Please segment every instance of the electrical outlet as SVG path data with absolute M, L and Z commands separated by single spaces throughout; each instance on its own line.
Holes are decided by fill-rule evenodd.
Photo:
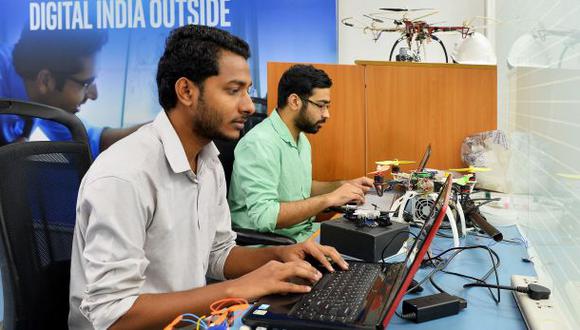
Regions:
M 514 297 L 521 312 L 528 329 L 535 330 L 573 330 L 562 311 L 555 302 L 553 296 L 553 292 L 549 299 L 541 300 L 532 300 L 527 294 L 514 291 L 513 292 Z M 516 275 L 512 275 L 511 282 L 513 287 L 521 286 L 526 287 L 530 284 L 533 283 L 541 285 L 535 277 Z

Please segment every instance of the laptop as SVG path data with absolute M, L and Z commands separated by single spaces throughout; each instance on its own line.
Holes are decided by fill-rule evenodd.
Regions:
M 349 271 L 338 270 L 333 273 L 322 271 L 324 275 L 313 287 L 311 292 L 304 294 L 272 295 L 263 298 L 253 305 L 243 318 L 243 322 L 250 326 L 283 329 L 383 329 L 388 325 L 420 265 L 445 215 L 452 185 L 449 175 L 438 196 L 434 207 L 431 211 L 429 220 L 425 222 L 403 262 L 385 264 L 349 261 Z
M 431 146 L 429 143 L 428 145 L 421 161 L 416 171 L 417 172 L 423 172 L 426 166 L 431 154 Z

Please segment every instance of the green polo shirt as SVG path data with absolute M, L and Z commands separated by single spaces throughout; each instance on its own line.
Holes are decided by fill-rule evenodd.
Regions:
M 261 232 L 272 232 L 291 237 L 299 241 L 304 241 L 319 228 L 319 223 L 313 223 L 314 217 L 306 219 L 302 222 L 288 228 L 276 229 L 276 223 L 280 208 L 280 202 L 288 202 L 306 199 L 310 197 L 312 180 L 311 147 L 307 138 L 304 133 L 300 133 L 297 144 L 294 140 L 288 128 L 279 115 L 277 111 L 273 111 L 271 115 L 251 130 L 240 140 L 235 149 L 235 159 L 233 167 L 228 199 L 233 223 L 238 227 L 255 229 Z

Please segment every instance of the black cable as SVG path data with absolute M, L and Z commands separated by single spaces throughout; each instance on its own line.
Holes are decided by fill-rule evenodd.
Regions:
M 476 280 L 476 281 L 485 283 L 485 279 L 493 272 L 495 275 L 497 285 L 499 286 L 499 277 L 497 271 L 497 267 L 500 260 L 496 252 L 490 248 L 486 246 L 480 245 L 475 245 L 477 246 L 457 247 L 448 249 L 440 253 L 434 257 L 430 257 L 428 260 L 435 259 L 440 257 L 445 254 L 451 251 L 461 251 L 473 249 L 478 249 L 480 248 L 486 250 L 490 256 L 492 263 L 492 268 L 484 278 L 484 280 L 478 279 L 473 277 L 472 279 Z M 500 288 L 497 289 L 497 297 L 494 295 L 492 290 L 488 287 L 489 292 L 496 303 L 500 303 L 501 298 Z M 453 256 L 454 258 L 459 252 Z M 446 266 L 450 260 L 444 265 Z M 432 274 L 428 275 L 432 277 Z M 497 258 L 497 263 L 495 262 Z
M 409 234 L 415 238 L 416 240 L 418 236 L 418 235 L 410 231 L 406 230 L 398 233 L 386 244 L 381 253 L 381 260 L 384 266 L 386 264 L 384 260 L 385 259 L 384 254 L 386 250 L 399 234 L 405 233 Z M 407 289 L 406 294 L 414 290 L 420 286 L 425 282 L 428 277 L 421 282 L 420 282 L 416 285 L 412 287 Z M 399 317 L 403 318 L 403 316 L 399 315 Z
M 447 274 L 454 275 L 459 277 L 463 277 L 469 279 L 485 283 L 485 281 L 493 272 L 493 265 L 488 272 L 482 277 L 478 278 L 463 274 L 444 270 L 441 271 Z M 496 258 L 497 259 L 496 263 L 496 267 L 500 266 L 501 262 L 498 255 L 494 252 L 496 251 L 491 250 Z
M 505 239 L 505 238 L 500 242 L 496 242 L 499 243 L 509 243 L 519 245 L 524 245 L 526 244 L 522 241 L 519 241 L 513 238 L 511 239 Z M 469 231 L 468 230 L 467 235 L 470 235 L 482 238 L 489 239 L 493 239 L 493 238 L 487 235 L 483 235 L 475 231 Z
M 468 283 L 463 285 L 464 288 L 475 287 L 481 287 L 494 288 L 514 291 L 527 294 L 531 299 L 537 300 L 548 299 L 551 293 L 549 289 L 543 286 L 531 282 L 528 286 L 519 286 L 515 287 L 499 285 L 495 285 L 484 283 Z
M 496 259 L 498 263 L 500 259 L 496 252 L 488 247 L 483 245 L 472 245 L 474 246 L 470 246 L 458 247 L 450 248 L 441 252 L 433 257 L 426 259 L 426 261 L 430 261 L 430 259 L 431 259 L 435 260 L 440 259 L 441 256 L 446 254 L 449 252 L 457 250 L 469 250 L 473 249 L 480 248 L 491 251 L 491 252 Z
M 400 318 L 406 320 L 414 320 L 416 318 L 416 314 L 414 313 L 410 313 L 401 315 L 398 311 L 395 311 L 395 314 Z
M 406 293 L 408 293 L 420 286 L 428 280 L 430 281 L 434 288 L 443 293 L 446 293 L 432 278 L 434 274 L 438 271 L 474 280 L 481 283 L 486 283 L 485 280 L 493 273 L 495 273 L 496 281 L 497 285 L 499 285 L 499 279 L 497 269 L 500 263 L 500 259 L 496 252 L 487 246 L 479 245 L 473 246 L 451 248 L 446 250 L 433 257 L 428 253 L 429 258 L 423 261 L 431 262 L 434 268 L 424 279 L 420 281 L 413 287 L 408 289 Z M 452 260 L 456 256 L 461 252 L 469 249 L 483 249 L 488 251 L 492 263 L 492 267 L 482 278 L 478 278 L 462 274 L 445 271 L 444 269 Z M 385 264 L 384 258 L 384 254 L 386 250 L 398 235 L 405 233 L 409 234 L 417 238 L 415 234 L 410 231 L 403 231 L 398 233 L 386 244 L 381 253 L 381 259 L 383 264 Z M 438 265 L 434 264 L 434 260 L 439 260 L 441 256 L 451 251 L 458 251 L 445 261 Z M 490 288 L 488 288 L 489 292 L 496 303 L 500 303 L 500 289 L 498 288 L 498 294 L 497 299 Z M 403 317 L 400 314 L 399 317 Z
M 432 39 L 437 41 L 441 46 L 443 50 L 445 59 L 445 63 L 449 63 L 449 59 L 448 56 L 447 51 L 442 41 L 437 36 L 433 35 L 431 35 L 431 37 Z
M 405 37 L 402 37 L 396 41 L 395 42 L 392 47 L 389 55 L 389 61 L 392 61 L 392 57 L 397 45 L 402 41 L 406 39 Z
M 433 277 L 438 271 L 452 275 L 454 275 L 485 283 L 485 280 L 492 274 L 494 270 L 494 266 L 492 266 L 488 272 L 481 278 L 478 278 L 458 273 L 446 271 L 444 269 L 457 255 L 467 249 L 460 248 L 456 248 L 454 254 L 445 260 L 441 260 L 440 256 L 452 250 L 447 250 L 435 257 L 431 257 L 430 251 L 428 254 L 429 258 L 423 261 L 426 262 L 430 262 L 434 269 L 428 274 L 412 288 L 408 289 L 406 293 L 412 292 L 415 289 L 420 286 L 428 280 L 431 282 L 431 283 L 438 291 L 446 293 L 445 291 L 434 282 Z M 495 268 L 499 267 L 500 263 L 499 257 L 496 252 L 490 249 L 493 255 L 497 260 L 495 266 Z M 439 261 L 438 265 L 433 261 Z M 493 296 L 493 292 L 489 290 L 491 295 Z
M 470 198 L 471 201 L 478 201 L 482 200 L 487 202 L 486 203 L 494 201 L 499 201 L 502 199 L 500 198 Z
M 433 279 L 433 277 L 430 277 L 429 280 L 432 286 L 440 292 L 442 293 L 449 294 L 439 286 L 437 285 Z
M 433 287 L 439 291 L 439 292 L 449 294 L 444 290 L 440 287 L 440 286 L 436 284 L 433 278 L 434 274 L 433 275 L 429 277 L 429 281 Z M 429 259 L 428 259 L 435 268 L 438 268 L 438 265 L 436 265 L 431 257 L 430 253 L 428 252 Z M 445 268 L 450 261 L 446 261 L 443 266 L 442 270 Z M 459 253 L 458 251 L 453 257 Z
M 410 288 L 407 288 L 407 291 L 404 293 L 407 294 L 413 291 L 419 287 L 423 284 L 435 273 L 440 269 L 435 268 L 426 276 L 420 281 L 418 281 L 416 285 Z
M 503 289 L 515 291 L 517 291 L 517 289 L 509 286 L 497 285 L 490 284 L 484 283 L 467 283 L 463 285 L 464 288 L 475 287 L 487 287 Z
M 424 262 L 431 262 L 431 263 L 434 267 L 435 268 L 420 281 L 418 281 L 416 285 L 412 287 L 407 289 L 406 294 L 413 291 L 414 290 L 420 286 L 428 280 L 438 271 L 439 271 L 447 266 L 446 265 L 460 252 L 457 252 L 447 260 L 443 261 L 440 261 L 440 265 L 436 265 L 433 260 L 439 260 L 439 258 L 431 257 L 423 261 Z M 428 251 L 428 255 L 430 256 L 430 254 Z
M 443 270 L 440 271 L 443 272 L 443 273 L 460 277 L 472 280 L 479 282 L 485 283 L 485 280 L 491 275 L 492 271 L 491 269 L 488 273 L 481 278 L 478 278 L 471 276 L 459 273 Z M 491 289 L 488 289 L 491 295 L 493 296 L 493 291 L 492 293 Z

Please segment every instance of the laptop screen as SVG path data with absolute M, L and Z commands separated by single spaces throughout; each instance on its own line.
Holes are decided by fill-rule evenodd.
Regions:
M 419 165 L 417 169 L 417 172 L 422 172 L 425 168 L 430 157 L 431 151 L 431 146 L 430 143 L 427 147 L 427 148 Z
M 421 262 L 445 215 L 449 198 L 451 187 L 451 176 L 448 176 L 435 202 L 434 206 L 431 210 L 429 217 L 422 227 L 414 243 L 407 254 L 406 258 L 404 262 L 405 268 L 398 276 L 390 292 L 390 296 L 386 305 L 388 309 L 382 324 L 386 326 L 394 313 L 399 303 L 405 294 L 408 287 L 413 277 L 417 271 Z

